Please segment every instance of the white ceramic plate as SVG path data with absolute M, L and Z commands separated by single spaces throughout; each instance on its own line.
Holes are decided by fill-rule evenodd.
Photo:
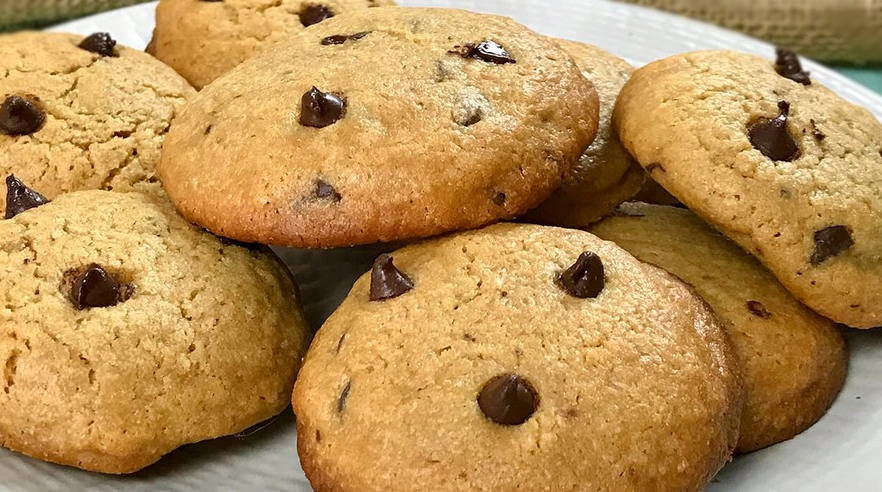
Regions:
M 875 333 L 848 332 L 852 361 L 846 387 L 829 413 L 815 426 L 795 439 L 736 460 L 722 471 L 707 492 L 818 492 L 837 491 L 866 492 L 882 490 L 882 477 L 877 462 L 882 450 L 882 331 Z M 293 418 L 288 413 L 267 428 L 245 438 L 227 438 L 188 446 L 169 455 L 149 469 L 129 477 L 108 477 L 44 463 L 0 450 L 0 490 L 11 491 L 148 491 L 247 490 L 308 492 L 310 488 L 297 462 Z M 618 54 L 638 65 L 680 52 L 706 48 L 724 48 L 772 56 L 772 46 L 718 28 L 645 9 L 598 0 L 558 0 L 553 2 L 521 0 L 401 0 L 401 4 L 460 8 L 509 15 L 543 33 L 588 42 Z M 356 277 L 366 270 L 379 249 L 371 247 L 344 251 L 314 252 L 287 250 L 281 252 L 300 281 L 309 318 L 317 325 L 329 314 L 346 293 Z M 108 31 L 121 43 L 144 49 L 152 33 L 154 4 L 146 4 L 96 16 L 61 26 L 57 30 L 89 34 L 96 31 Z M 882 97 L 817 64 L 806 62 L 812 76 L 854 102 L 868 107 L 878 117 L 882 116 Z

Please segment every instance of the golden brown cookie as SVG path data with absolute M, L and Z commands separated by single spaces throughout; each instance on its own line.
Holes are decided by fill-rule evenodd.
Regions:
M 275 415 L 287 407 L 296 374 L 309 337 L 298 302 L 296 287 L 285 267 L 270 253 L 229 244 L 184 222 L 165 201 L 137 193 L 118 193 L 93 190 L 64 195 L 43 206 L 16 187 L 16 216 L 0 222 L 0 264 L 4 273 L 2 286 L 5 308 L 0 311 L 0 357 L 6 362 L 0 395 L 0 444 L 34 458 L 105 473 L 131 473 L 147 466 L 181 445 L 235 433 Z
M 711 306 L 728 332 L 743 369 L 745 392 L 745 403 L 737 452 L 749 452 L 793 437 L 815 423 L 830 407 L 843 385 L 847 367 L 847 351 L 840 331 L 835 323 L 816 314 L 798 302 L 753 258 L 687 210 L 636 203 L 621 206 L 618 213 L 593 226 L 591 232 L 606 240 L 613 241 L 639 259 L 663 268 L 689 283 Z
M 252 58 L 198 94 L 172 126 L 159 167 L 165 189 L 183 216 L 217 234 L 244 241 L 295 247 L 337 247 L 424 237 L 512 218 L 536 206 L 552 192 L 593 139 L 597 129 L 598 101 L 593 87 L 558 45 L 509 19 L 455 10 L 386 7 L 367 9 L 328 19 Z
M 632 198 L 641 188 L 645 179 L 645 172 L 630 156 L 624 148 L 612 128 L 611 117 L 617 96 L 633 70 L 629 64 L 617 56 L 593 46 L 578 42 L 558 39 L 557 43 L 572 56 L 586 78 L 592 82 L 598 94 L 600 105 L 600 117 L 597 137 L 575 165 L 559 189 L 538 207 L 525 215 L 523 220 L 540 224 L 568 227 L 583 227 L 599 220 L 623 202 Z
M 582 231 L 527 225 L 503 224 L 415 244 L 378 258 L 372 271 L 358 280 L 346 300 L 321 328 L 304 362 L 292 401 L 298 418 L 298 448 L 304 470 L 317 492 L 510 491 L 514 490 L 593 491 L 701 490 L 729 457 L 735 445 L 742 402 L 738 377 L 726 336 L 706 304 L 672 276 L 641 263 L 615 245 Z
M 147 51 L 175 69 L 195 87 L 200 89 L 247 59 L 262 48 L 325 19 L 351 11 L 371 7 L 395 5 L 393 0 L 161 0 L 157 7 L 154 35 Z
M 186 81 L 165 65 L 144 53 L 118 45 L 106 34 L 96 34 L 86 38 L 74 35 L 38 32 L 26 32 L 0 36 L 0 177 L 14 174 L 50 198 L 66 192 L 89 189 L 124 191 L 136 190 L 153 193 L 161 193 L 154 167 L 171 120 L 189 96 L 195 93 Z
M 614 123 L 624 144 L 656 181 L 709 223 L 757 257 L 796 298 L 822 315 L 856 328 L 871 328 L 882 324 L 882 266 L 882 141 L 882 124 L 866 110 L 851 104 L 810 78 L 801 68 L 796 55 L 781 51 L 776 61 L 727 51 L 704 51 L 675 56 L 650 64 L 634 73 L 622 92 L 614 112 Z

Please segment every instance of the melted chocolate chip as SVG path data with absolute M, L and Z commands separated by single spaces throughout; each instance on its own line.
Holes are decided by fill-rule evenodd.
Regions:
M 335 202 L 340 202 L 343 198 L 332 185 L 323 180 L 317 180 L 314 192 L 315 197 L 322 200 L 329 200 Z
M 800 146 L 790 133 L 787 127 L 787 121 L 789 114 L 790 104 L 782 100 L 778 105 L 781 114 L 773 119 L 762 118 L 749 127 L 749 139 L 753 146 L 767 157 L 775 161 L 782 161 L 791 162 L 800 156 Z
M 595 298 L 603 291 L 605 284 L 604 268 L 601 258 L 593 252 L 583 252 L 573 265 L 559 275 L 557 282 L 560 287 L 570 295 L 582 299 Z
M 35 100 L 15 95 L 11 95 L 6 98 L 0 107 L 0 131 L 7 135 L 14 136 L 30 135 L 40 129 L 45 120 L 45 114 L 42 109 L 38 106 Z
M 499 44 L 493 41 L 487 40 L 476 45 L 471 43 L 460 46 L 456 46 L 450 53 L 458 54 L 464 58 L 473 58 L 492 63 L 499 64 L 516 63 L 516 60 Z
M 768 319 L 771 317 L 771 313 L 766 310 L 762 303 L 755 300 L 751 300 L 747 302 L 747 309 L 754 315 L 763 319 Z
M 341 45 L 348 41 L 356 41 L 361 39 L 370 34 L 370 31 L 366 31 L 348 35 L 335 35 L 326 37 L 322 39 L 321 44 L 324 45 Z
M 302 96 L 301 103 L 300 125 L 316 128 L 323 128 L 332 125 L 344 117 L 346 110 L 346 99 L 331 93 L 325 93 L 314 87 Z
M 97 54 L 102 57 L 113 56 L 114 54 L 114 49 L 117 43 L 108 33 L 100 32 L 91 35 L 84 39 L 78 46 L 80 48 Z
M 82 310 L 89 308 L 100 308 L 113 306 L 119 303 L 121 290 L 118 282 L 101 266 L 93 263 L 76 278 L 72 290 L 72 298 L 77 309 Z
M 13 175 L 9 175 L 6 179 L 7 192 L 6 203 L 5 219 L 10 219 L 27 210 L 38 207 L 49 202 L 44 196 L 29 188 L 21 181 Z
M 395 298 L 413 289 L 414 285 L 411 280 L 394 266 L 392 256 L 386 254 L 382 254 L 374 261 L 371 273 L 370 298 L 371 301 L 378 301 Z
M 327 6 L 323 5 L 307 5 L 299 14 L 300 22 L 306 27 L 316 24 L 335 16 L 334 12 Z
M 501 425 L 511 426 L 520 425 L 528 421 L 538 408 L 539 404 L 539 397 L 537 391 L 527 380 L 516 374 L 503 374 L 493 378 L 485 384 L 478 397 L 478 403 L 481 410 L 491 421 Z
M 814 239 L 815 247 L 810 260 L 812 265 L 817 266 L 829 259 L 838 255 L 844 252 L 854 245 L 854 241 L 846 226 L 838 225 L 825 228 L 814 233 Z
M 339 414 L 345 411 L 348 398 L 350 394 L 351 388 L 351 381 L 347 381 L 346 385 L 341 392 L 338 398 L 337 405 L 337 410 Z
M 780 75 L 796 82 L 808 86 L 812 84 L 808 72 L 803 71 L 798 57 L 794 52 L 780 48 L 776 49 L 777 59 L 775 65 L 776 72 Z
M 814 119 L 811 119 L 810 122 L 812 134 L 815 139 L 819 142 L 821 142 L 827 137 L 824 133 L 819 130 Z
M 505 203 L 507 199 L 507 195 L 503 192 L 496 192 L 494 195 L 492 200 L 495 205 L 499 206 L 503 206 Z

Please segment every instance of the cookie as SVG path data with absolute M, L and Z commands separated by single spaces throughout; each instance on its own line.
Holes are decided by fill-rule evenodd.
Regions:
M 386 7 L 361 10 L 329 19 L 255 56 L 198 94 L 173 124 L 158 168 L 169 196 L 186 218 L 220 235 L 243 241 L 294 247 L 334 247 L 422 237 L 479 226 L 520 215 L 547 198 L 596 135 L 598 103 L 594 89 L 558 45 L 506 18 L 446 9 L 417 9 Z
M 224 242 L 185 223 L 163 199 L 137 193 L 121 193 L 92 190 L 63 195 L 43 205 L 22 201 L 22 189 L 15 185 L 18 214 L 0 222 L 0 264 L 4 273 L 5 308 L 0 311 L 0 355 L 6 363 L 0 396 L 0 445 L 39 459 L 105 473 L 130 473 L 146 467 L 180 445 L 235 433 L 280 413 L 288 405 L 295 377 L 309 337 L 298 303 L 296 287 L 284 266 L 270 253 Z
M 623 89 L 614 114 L 614 123 L 625 146 L 662 186 L 695 212 L 759 259 L 795 297 L 825 317 L 860 329 L 882 325 L 882 290 L 875 287 L 882 281 L 882 137 L 882 125 L 867 111 L 847 102 L 805 74 L 794 54 L 780 51 L 777 63 L 760 57 L 724 51 L 705 51 L 674 56 L 651 64 L 637 71 Z
M 656 490 L 700 491 L 729 457 L 736 440 L 741 403 L 739 380 L 725 335 L 706 304 L 670 275 L 646 266 L 622 250 L 585 232 L 528 225 L 503 224 L 419 243 L 378 258 L 372 270 L 356 282 L 348 297 L 318 332 L 295 387 L 293 402 L 298 424 L 298 449 L 304 471 L 317 492 L 554 490 L 631 491 Z
M 162 141 L 172 118 L 194 90 L 172 70 L 148 55 L 116 44 L 109 35 L 100 33 L 87 37 L 54 33 L 26 32 L 0 36 L 0 176 L 14 174 L 49 198 L 67 192 L 89 189 L 124 191 L 137 190 L 152 193 L 162 192 L 154 172 Z
M 645 177 L 644 182 L 640 190 L 629 201 L 646 203 L 660 205 L 667 205 L 672 206 L 677 205 L 681 205 L 679 201 L 654 180 L 648 172 L 645 172 Z
M 808 309 L 791 296 L 754 258 L 708 226 L 691 212 L 677 208 L 634 203 L 621 206 L 618 212 L 592 227 L 591 232 L 620 246 L 641 260 L 665 269 L 691 285 L 710 304 L 728 333 L 742 366 L 745 395 L 737 452 L 750 452 L 793 437 L 821 419 L 843 386 L 847 367 L 847 351 L 838 326 Z
M 391 0 L 160 0 L 156 10 L 156 24 L 153 37 L 147 51 L 175 69 L 199 90 L 247 59 L 261 48 L 334 16 L 351 11 L 370 7 L 395 5 Z
M 586 78 L 592 82 L 598 94 L 600 105 L 600 115 L 598 133 L 594 141 L 581 157 L 559 189 L 538 207 L 525 215 L 524 220 L 534 223 L 567 227 L 583 227 L 595 222 L 614 210 L 621 203 L 632 198 L 641 188 L 645 179 L 645 172 L 629 155 L 612 129 L 611 118 L 617 96 L 633 70 L 629 64 L 617 56 L 593 46 L 574 41 L 556 40 L 559 45 L 572 56 Z

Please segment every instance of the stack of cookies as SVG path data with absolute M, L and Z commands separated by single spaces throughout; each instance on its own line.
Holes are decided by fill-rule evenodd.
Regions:
M 860 328 L 882 325 L 876 282 L 881 278 L 882 126 L 865 110 L 852 106 L 810 78 L 794 54 L 780 50 L 776 61 L 721 51 L 678 55 L 635 70 L 613 55 L 583 44 L 546 38 L 508 19 L 456 10 L 378 7 L 372 2 L 161 1 L 151 51 L 202 89 L 197 93 L 158 61 L 112 45 L 105 55 L 87 48 L 112 42 L 105 34 L 83 40 L 34 34 L 6 37 L 0 50 L 40 52 L 4 68 L 0 145 L 17 155 L 0 162 L 9 179 L 6 261 L 6 384 L 0 430 L 3 445 L 39 458 L 98 471 L 121 473 L 144 467 L 178 445 L 237 431 L 281 411 L 293 391 L 301 464 L 316 491 L 702 490 L 731 457 L 793 438 L 823 417 L 843 385 L 848 359 L 839 324 Z M 298 372 L 309 336 L 299 310 L 296 287 L 263 245 L 297 248 L 343 248 L 382 242 L 413 243 L 378 258 L 316 334 Z M 91 76 L 113 97 L 87 112 Z M 137 69 L 150 62 L 165 79 L 147 82 Z M 62 150 L 92 167 L 61 164 Z M 129 70 L 115 73 L 112 66 L 130 55 Z M 47 410 L 25 415 L 25 404 Z

